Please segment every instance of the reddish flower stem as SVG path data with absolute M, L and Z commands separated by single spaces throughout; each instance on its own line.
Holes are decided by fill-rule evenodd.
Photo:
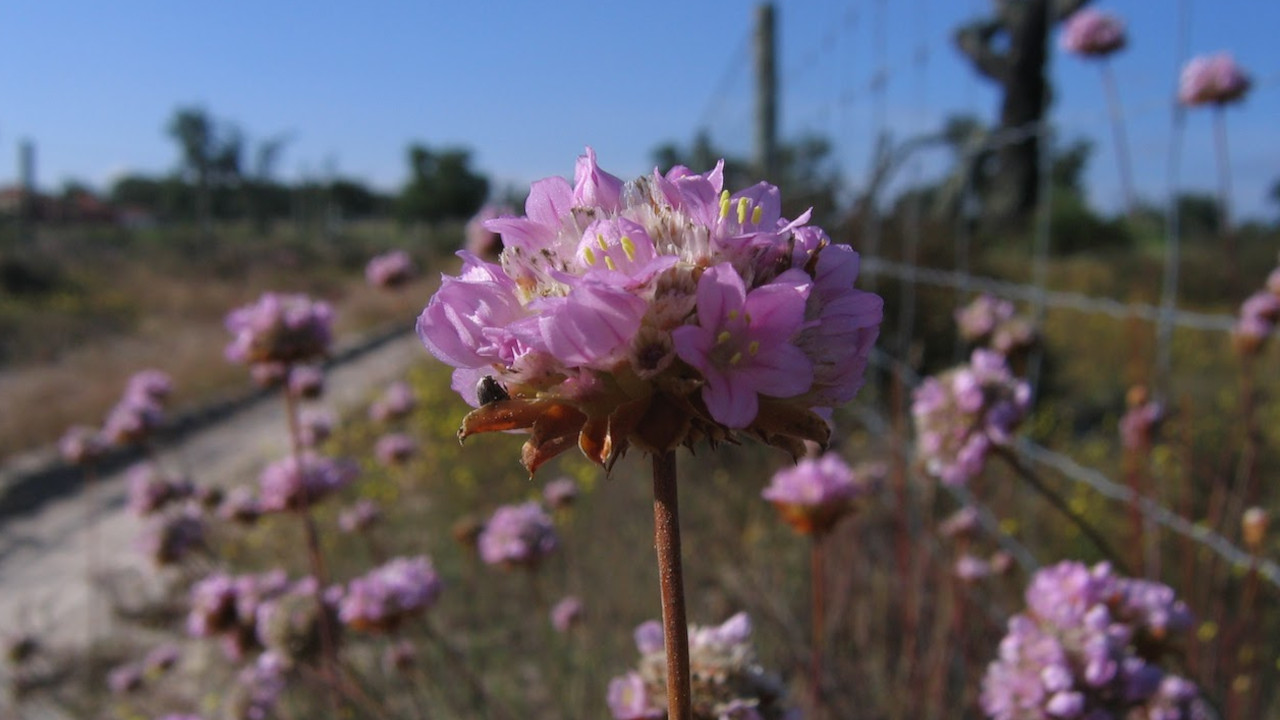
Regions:
M 329 615 L 325 607 L 324 592 L 327 581 L 327 574 L 317 529 L 308 509 L 304 507 L 297 513 L 304 524 L 305 540 L 312 573 L 316 580 L 315 600 L 317 604 L 322 656 L 322 673 L 330 688 L 331 705 L 335 713 L 342 713 L 343 706 L 338 687 L 342 680 Z M 303 448 L 296 400 L 288 390 L 289 376 L 293 370 L 291 365 L 285 375 L 284 390 L 285 406 L 295 472 L 301 473 Z
M 819 532 L 812 536 L 810 557 L 811 561 L 812 644 L 811 651 L 811 697 L 813 716 L 818 720 L 824 717 L 824 711 L 822 693 L 822 661 L 825 630 L 825 566 L 823 548 L 825 533 Z
M 683 584 L 681 545 L 678 517 L 678 501 L 675 450 L 670 450 L 653 454 L 653 469 L 655 544 L 658 559 L 667 672 L 668 720 L 692 720 L 688 630 Z

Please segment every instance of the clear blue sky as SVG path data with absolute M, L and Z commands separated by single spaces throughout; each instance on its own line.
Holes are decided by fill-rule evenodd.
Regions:
M 162 130 L 177 106 L 197 105 L 241 127 L 252 142 L 284 131 L 294 134 L 279 168 L 285 179 L 335 168 L 389 190 L 404 180 L 404 150 L 410 141 L 469 146 L 479 167 L 502 183 L 522 183 L 551 174 L 568 174 L 584 144 L 595 146 L 604 167 L 624 177 L 651 170 L 650 150 L 664 140 L 686 142 L 703 122 L 717 142 L 739 153 L 750 150 L 751 72 L 749 44 L 754 2 L 394 2 L 349 3 L 69 1 L 0 3 L 0 184 L 15 180 L 17 142 L 28 137 L 38 144 L 40 185 L 50 190 L 72 177 L 101 187 L 124 171 L 160 173 L 176 166 L 177 149 Z M 964 110 L 994 118 L 997 96 L 955 52 L 948 37 L 958 22 L 988 9 L 985 0 L 873 0 L 830 2 L 778 2 L 783 135 L 809 130 L 831 135 L 854 186 L 863 175 L 879 113 L 899 137 L 933 128 L 946 114 Z M 1280 172 L 1280 4 L 1269 0 L 1193 0 L 1190 52 L 1231 50 L 1259 83 L 1250 99 L 1228 114 L 1236 205 L 1240 212 L 1276 214 L 1264 196 Z M 1113 63 L 1125 103 L 1140 195 L 1165 196 L 1171 100 L 1176 80 L 1176 0 L 1112 0 L 1094 4 L 1127 18 L 1132 46 Z M 1099 147 L 1088 178 L 1095 198 L 1107 208 L 1116 208 L 1117 177 L 1098 68 L 1076 58 L 1057 55 L 1052 66 L 1058 94 L 1053 113 L 1069 136 L 1092 136 Z M 1185 186 L 1211 191 L 1216 179 L 1209 111 L 1192 112 L 1186 131 L 1182 176 Z M 880 53 L 890 76 L 882 101 L 869 90 Z

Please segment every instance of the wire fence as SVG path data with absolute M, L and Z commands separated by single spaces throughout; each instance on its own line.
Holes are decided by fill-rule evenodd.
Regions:
M 928 287 L 955 290 L 957 306 L 977 291 L 1028 305 L 1035 324 L 1042 324 L 1048 312 L 1063 310 L 1125 322 L 1138 321 L 1151 325 L 1154 347 L 1149 360 L 1156 389 L 1167 395 L 1171 386 L 1173 337 L 1176 330 L 1228 334 L 1237 326 L 1236 315 L 1179 307 L 1182 231 L 1179 204 L 1187 112 L 1176 102 L 1178 73 L 1190 55 L 1192 0 L 1178 0 L 1172 53 L 1175 69 L 1169 81 L 1145 87 L 1146 97 L 1129 95 L 1122 117 L 1150 121 L 1165 113 L 1169 119 L 1169 144 L 1161 153 L 1165 164 L 1163 253 L 1158 301 L 1150 303 L 1048 288 L 1049 264 L 1055 241 L 1050 209 L 1055 191 L 1052 170 L 1056 140 L 1065 128 L 1076 134 L 1083 128 L 1101 129 L 1119 117 L 1117 109 L 1104 106 L 1065 110 L 1052 108 L 1037 122 L 986 131 L 961 142 L 942 136 L 943 121 L 955 111 L 928 105 L 931 65 L 926 31 L 917 25 L 907 56 L 889 62 L 888 3 L 884 0 L 854 0 L 833 11 L 828 23 L 783 71 L 784 87 L 810 78 L 848 42 L 864 45 L 864 63 L 848 63 L 844 56 L 827 98 L 795 121 L 797 127 L 838 119 L 849 126 L 853 112 L 861 112 L 874 150 L 869 154 L 867 178 L 876 178 L 860 191 L 863 286 L 874 291 L 883 280 L 900 282 L 897 311 L 897 342 L 874 354 L 873 366 L 896 374 L 907 388 L 920 380 L 907 358 L 917 309 L 917 288 Z M 888 177 L 876 177 L 878 161 L 904 166 L 910 188 L 922 182 L 921 164 L 912 156 L 919 151 L 950 142 L 956 167 L 966 167 L 1002 149 L 1032 140 L 1039 140 L 1038 200 L 1029 239 L 1032 247 L 1030 282 L 1019 282 L 972 273 L 972 178 L 965 176 L 953 233 L 955 268 L 922 265 L 918 256 L 923 241 L 919 201 L 908 206 L 898 239 L 901 261 L 880 256 L 886 228 L 877 195 L 891 184 Z M 1108 478 L 1104 472 L 1025 439 L 1012 447 L 1021 457 L 1107 499 L 1132 505 L 1149 521 L 1208 548 L 1236 568 L 1253 568 L 1265 582 L 1280 589 L 1280 566 L 1250 554 L 1213 529 L 1194 522 Z M 1034 554 L 1000 529 L 997 517 L 966 489 L 945 488 L 957 501 L 977 509 L 983 525 L 1025 569 L 1037 566 Z M 916 115 L 908 126 L 890 123 L 888 109 L 892 91 L 915 94 Z M 870 402 L 853 408 L 863 425 L 877 432 L 891 432 L 891 426 Z M 1280 87 L 1280 70 L 1255 75 L 1254 93 Z M 1044 349 L 1041 343 L 1028 360 L 1029 379 L 1035 387 Z M 722 81 L 704 116 L 724 105 L 726 79 Z M 867 135 L 836 133 L 837 143 L 868 142 Z M 888 132 L 916 133 L 895 147 L 888 139 Z M 927 0 L 910 4 L 923 19 L 929 17 Z M 1047 72 L 1051 70 L 1055 44 L 1050 37 Z M 914 451 L 906 442 L 900 446 L 908 463 Z M 733 58 L 744 55 L 745 39 Z M 899 167 L 889 167 L 883 174 L 890 177 Z M 907 81 L 914 72 L 914 91 Z M 963 346 L 956 343 L 956 360 Z

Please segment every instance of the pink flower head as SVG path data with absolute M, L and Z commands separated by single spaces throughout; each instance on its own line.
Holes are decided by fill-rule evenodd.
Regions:
M 131 468 L 127 474 L 127 506 L 135 514 L 141 516 L 153 515 L 171 503 L 183 500 L 192 496 L 195 489 L 189 481 L 183 478 L 164 475 L 152 463 L 141 463 Z
M 289 365 L 282 362 L 267 361 L 250 363 L 249 369 L 251 380 L 258 386 L 264 388 L 273 388 L 282 384 L 289 374 Z
M 1137 451 L 1150 446 L 1156 426 L 1164 419 L 1165 409 L 1162 403 L 1152 400 L 1145 400 L 1132 404 L 1119 421 L 1119 429 L 1122 445 L 1126 450 Z
M 1179 85 L 1179 100 L 1183 105 L 1194 106 L 1210 104 L 1220 106 L 1235 102 L 1243 98 L 1253 82 L 1236 63 L 1230 53 L 1219 53 L 1214 55 L 1200 56 L 1191 59 L 1183 69 Z
M 370 419 L 376 422 L 387 422 L 403 418 L 413 411 L 417 403 L 416 396 L 411 386 L 403 381 L 396 381 L 387 386 L 382 395 L 370 406 L 369 413 Z
M 973 582 L 984 579 L 992 574 L 992 568 L 988 561 L 965 552 L 955 561 L 954 570 L 956 577 L 965 582 Z
M 190 593 L 191 607 L 186 624 L 188 633 L 195 637 L 210 637 L 231 627 L 236 619 L 236 587 L 234 578 L 222 572 L 215 572 L 192 585 Z
M 164 413 L 160 404 L 150 397 L 142 394 L 126 394 L 110 411 L 103 425 L 101 437 L 118 446 L 134 444 L 143 442 L 159 429 L 164 419 Z
M 323 395 L 325 376 L 323 368 L 315 365 L 300 365 L 290 369 L 288 373 L 288 392 L 296 398 L 315 399 Z
M 429 558 L 419 556 L 414 558 L 396 558 L 362 576 L 351 581 L 340 603 L 339 617 L 344 624 L 359 630 L 385 632 L 392 630 L 406 617 L 423 612 L 436 602 L 443 586 Z
M 149 651 L 143 661 L 143 667 L 149 673 L 159 673 L 166 672 L 174 667 L 181 657 L 181 652 L 178 646 L 170 643 L 158 646 Z
M 774 504 L 789 524 L 799 532 L 805 534 L 822 534 L 830 530 L 841 517 L 852 509 L 852 502 L 872 492 L 876 483 L 865 473 L 857 473 L 837 453 L 827 453 L 819 459 L 805 458 L 791 468 L 786 468 L 775 473 L 769 486 L 764 489 L 762 496 Z
M 554 177 L 533 183 L 523 216 L 491 218 L 484 227 L 501 234 L 504 248 L 497 265 L 464 251 L 461 275 L 446 278 L 417 321 L 418 334 L 431 354 L 454 367 L 453 387 L 478 409 L 467 417 L 459 436 L 494 430 L 534 430 L 521 459 L 531 471 L 575 443 L 595 462 L 608 467 L 634 442 L 646 451 L 665 450 L 703 438 L 719 443 L 740 430 L 799 455 L 805 439 L 823 444 L 831 433 L 819 412 L 848 401 L 859 388 L 882 313 L 881 298 L 855 289 L 858 254 L 807 224 L 809 212 L 793 220 L 781 217 L 781 192 L 765 182 L 734 193 L 723 188 L 723 165 L 701 175 L 680 167 L 625 183 L 600 168 L 590 148 L 577 162 L 573 182 Z
M 194 509 L 189 508 L 180 512 L 154 518 L 145 528 L 138 540 L 138 549 L 159 567 L 181 563 L 190 552 L 203 545 L 205 536 L 205 524 L 199 512 Z
M 372 258 L 367 265 L 365 272 L 367 282 L 372 286 L 380 288 L 397 288 L 412 279 L 416 273 L 415 265 L 406 251 L 402 250 L 392 250 Z
M 217 514 L 220 519 L 248 525 L 256 522 L 263 512 L 260 502 L 252 489 L 244 486 L 239 486 L 230 490 L 219 506 Z
M 961 338 L 968 343 L 979 343 L 991 336 L 1000 324 L 1014 317 L 1015 311 L 1013 303 L 988 294 L 981 294 L 967 305 L 955 311 L 955 318 Z
M 543 492 L 544 501 L 551 509 L 559 509 L 571 506 L 575 501 L 579 492 L 577 484 L 571 478 L 561 477 L 547 483 Z
M 279 460 L 265 468 L 260 477 L 261 508 L 269 512 L 303 509 L 321 500 L 331 493 L 347 485 L 358 473 L 356 466 L 350 462 L 321 456 L 308 451 L 296 457 L 292 456 Z
M 1010 618 L 1008 635 L 1000 642 L 998 657 L 989 666 L 982 684 L 981 704 L 988 717 L 998 720 L 1020 720 L 1024 718 L 1055 718 L 1132 717 L 1198 720 L 1209 717 L 1194 685 L 1157 664 L 1174 646 L 1174 634 L 1186 633 L 1192 623 L 1185 606 L 1175 598 L 1171 589 L 1159 583 L 1118 577 L 1105 563 L 1091 568 L 1069 560 L 1036 572 L 1026 593 L 1027 610 Z
M 154 369 L 146 369 L 136 373 L 128 380 L 124 395 L 145 398 L 157 403 L 163 402 L 172 393 L 172 380 L 168 373 Z
M 963 484 L 982 471 L 987 455 L 994 447 L 1009 444 L 1014 431 L 1028 412 L 1030 405 L 1030 389 L 1027 382 L 1014 378 L 1001 354 L 984 350 L 974 350 L 970 363 L 925 380 L 914 392 L 912 410 L 918 438 L 917 451 L 928 472 L 948 484 Z
M 332 413 L 325 410 L 310 408 L 306 408 L 299 413 L 299 439 L 304 447 L 313 448 L 319 445 L 329 438 L 332 434 L 335 421 Z
M 664 631 L 660 622 L 649 620 L 637 626 L 632 635 L 638 651 L 643 655 L 658 653 L 663 651 L 665 644 Z
M 485 205 L 465 226 L 465 251 L 478 258 L 491 259 L 498 257 L 503 248 L 502 240 L 500 234 L 487 228 L 485 224 L 490 220 L 511 215 L 512 210 L 509 206 L 501 205 Z
M 377 439 L 374 450 L 374 454 L 380 464 L 387 466 L 395 466 L 405 464 L 417 451 L 417 443 L 412 437 L 403 433 L 390 433 Z
M 946 518 L 938 527 L 939 532 L 945 537 L 967 537 L 977 532 L 980 527 L 978 511 L 972 506 L 965 506 Z
M 1100 57 L 1109 55 L 1123 48 L 1126 43 L 1125 27 L 1122 21 L 1114 15 L 1089 8 L 1083 8 L 1070 16 L 1066 23 L 1061 39 L 1061 45 L 1064 50 L 1087 57 Z
M 500 507 L 493 514 L 478 537 L 478 549 L 483 562 L 511 567 L 518 566 L 535 566 L 558 546 L 558 540 L 551 519 L 536 501 Z
M 59 441 L 59 451 L 64 460 L 69 463 L 79 465 L 90 464 L 97 461 L 107 450 L 108 444 L 99 431 L 87 426 L 78 425 L 68 428 Z
M 124 694 L 133 692 L 142 688 L 144 683 L 143 668 L 134 662 L 113 668 L 107 675 L 107 681 L 108 687 L 113 694 Z
M 718 625 L 688 625 L 690 670 L 697 680 L 693 686 L 693 706 L 707 711 L 694 713 L 696 717 L 742 720 L 785 720 L 796 717 L 785 705 L 781 679 L 761 668 L 752 641 L 752 624 L 748 613 L 739 612 Z M 616 717 L 643 717 L 653 698 L 665 697 L 665 658 L 662 625 L 656 621 L 649 621 L 636 628 L 635 637 L 641 656 L 637 672 L 615 679 L 610 686 L 610 706 Z M 657 718 L 665 714 L 659 709 Z
M 550 613 L 551 621 L 554 628 L 561 633 L 567 632 L 582 620 L 583 606 L 581 599 L 575 596 L 567 596 L 555 604 Z
M 665 716 L 667 712 L 658 706 L 658 700 L 651 695 L 642 676 L 634 671 L 623 676 L 613 678 L 608 684 L 607 703 L 614 720 L 655 720 Z
M 225 352 L 227 359 L 233 362 L 252 364 L 266 362 L 294 363 L 320 357 L 327 354 L 332 337 L 333 312 L 328 304 L 300 294 L 290 295 L 266 293 L 256 302 L 237 309 L 228 314 L 225 324 L 234 337 Z
M 1267 341 L 1275 332 L 1280 320 L 1280 295 L 1267 291 L 1260 291 L 1253 294 L 1242 303 L 1236 325 L 1233 329 L 1232 337 L 1235 348 L 1244 355 L 1253 355 L 1258 353 Z
M 366 531 L 381 519 L 381 510 L 377 503 L 368 499 L 360 499 L 355 504 L 341 512 L 338 517 L 339 528 L 345 533 L 357 533 Z

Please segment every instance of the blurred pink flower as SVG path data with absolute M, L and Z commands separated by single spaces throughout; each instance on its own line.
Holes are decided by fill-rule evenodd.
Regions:
M 417 402 L 415 394 L 412 388 L 406 381 L 396 381 L 387 386 L 382 395 L 372 403 L 369 409 L 369 418 L 376 422 L 387 422 L 403 418 L 412 412 L 416 406 Z
M 369 284 L 375 287 L 384 288 L 397 288 L 412 279 L 416 273 L 416 267 L 407 252 L 403 250 L 392 250 L 372 258 L 366 266 L 365 275 Z
M 1064 50 L 1088 57 L 1099 57 L 1108 55 L 1123 48 L 1127 40 L 1123 22 L 1116 16 L 1090 8 L 1084 8 L 1072 14 L 1066 22 L 1061 39 L 1061 45 Z
M 325 374 L 323 368 L 315 365 L 299 365 L 291 368 L 288 373 L 288 392 L 296 398 L 313 399 L 320 397 L 323 393 L 324 389 Z
M 830 452 L 818 459 L 804 458 L 793 467 L 783 469 L 774 474 L 770 483 L 762 493 L 762 497 L 774 504 L 788 524 L 801 533 L 820 535 L 830 530 L 838 520 L 852 509 L 854 501 L 873 492 L 879 482 L 874 472 L 856 472 L 836 453 Z
M 1250 88 L 1252 81 L 1235 62 L 1230 53 L 1220 53 L 1215 55 L 1199 56 L 1189 61 L 1182 71 L 1179 86 L 1179 101 L 1185 105 L 1194 106 L 1210 104 L 1220 106 L 1241 100 Z
M 77 465 L 90 464 L 99 459 L 106 451 L 108 447 L 107 443 L 98 430 L 87 426 L 76 425 L 67 429 L 59 441 L 59 450 L 61 455 L 66 462 Z
M 570 477 L 560 477 L 549 482 L 544 486 L 543 495 L 544 500 L 551 509 L 559 509 L 571 506 L 575 501 L 579 492 L 577 484 Z
M 417 443 L 413 438 L 404 433 L 391 433 L 379 437 L 375 444 L 374 454 L 379 463 L 389 467 L 403 464 L 411 458 L 417 451 Z
M 503 506 L 496 510 L 484 527 L 478 538 L 478 549 L 483 562 L 511 567 L 518 566 L 535 566 L 546 556 L 558 547 L 558 540 L 551 519 L 536 501 L 522 504 Z
M 333 312 L 328 304 L 301 294 L 287 295 L 267 292 L 256 302 L 237 309 L 226 315 L 225 326 L 235 336 L 225 351 L 226 358 L 233 362 L 252 364 L 267 362 L 294 363 L 320 357 L 327 354 L 332 337 Z
M 550 612 L 550 616 L 553 627 L 561 633 L 567 632 L 582 620 L 583 606 L 581 599 L 575 596 L 567 596 L 555 604 Z

